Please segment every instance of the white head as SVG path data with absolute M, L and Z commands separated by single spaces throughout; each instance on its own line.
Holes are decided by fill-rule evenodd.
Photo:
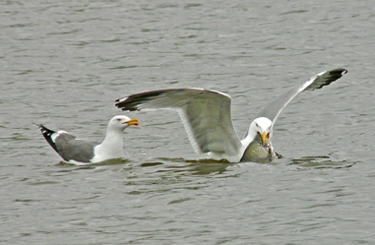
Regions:
M 257 135 L 259 135 L 260 136 L 261 142 L 264 145 L 269 142 L 272 137 L 273 131 L 272 122 L 270 119 L 263 117 L 258 117 L 260 118 L 256 118 L 251 124 L 249 130 L 249 134 L 254 140 Z
M 117 115 L 110 120 L 108 124 L 108 130 L 118 130 L 122 131 L 124 130 L 131 125 L 139 126 L 139 120 L 134 118 L 132 118 L 132 119 L 126 116 L 122 115 Z

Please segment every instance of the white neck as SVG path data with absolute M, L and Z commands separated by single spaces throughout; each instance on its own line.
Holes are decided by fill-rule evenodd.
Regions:
M 256 136 L 257 133 L 255 131 L 251 130 L 249 130 L 248 135 L 242 140 L 241 141 L 242 145 L 242 149 L 241 154 L 245 153 L 244 152 L 252 141 L 253 141 Z
M 94 148 L 94 151 L 95 157 L 90 161 L 95 162 L 103 161 L 107 159 L 117 158 L 121 158 L 124 156 L 123 151 L 123 146 L 122 131 L 118 130 L 112 130 L 108 128 L 106 136 L 103 142 L 99 145 Z

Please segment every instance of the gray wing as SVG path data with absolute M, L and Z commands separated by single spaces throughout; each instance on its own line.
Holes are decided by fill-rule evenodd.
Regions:
M 231 98 L 227 95 L 219 92 L 202 89 L 195 89 L 183 88 L 181 89 L 171 89 L 151 91 L 132 95 L 116 100 L 116 106 L 122 109 L 131 111 L 145 109 L 155 109 L 162 108 L 175 110 L 179 113 L 188 135 L 190 141 L 194 149 L 198 153 L 206 153 L 211 152 L 215 153 L 232 155 L 237 154 L 241 146 L 241 143 L 234 129 L 231 118 Z
M 300 93 L 306 90 L 314 91 L 313 90 L 322 88 L 322 87 L 330 84 L 340 78 L 347 73 L 346 69 L 339 68 L 333 70 L 322 72 L 314 76 L 308 81 L 286 92 L 278 97 L 274 100 L 269 103 L 256 117 L 265 117 L 269 119 L 273 122 L 273 125 L 282 111 L 290 102 L 293 99 Z
M 96 144 L 86 142 L 81 140 L 77 140 L 76 137 L 70 134 L 66 133 L 62 133 L 56 138 L 55 142 L 56 150 L 61 157 L 66 161 L 73 160 L 81 162 L 90 162 L 90 161 L 94 156 L 94 148 Z

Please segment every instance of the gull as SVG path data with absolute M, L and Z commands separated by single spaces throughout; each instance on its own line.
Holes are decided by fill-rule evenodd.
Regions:
M 132 119 L 126 116 L 121 115 L 117 115 L 110 120 L 108 124 L 107 131 L 104 141 L 100 144 L 90 143 L 77 139 L 77 137 L 64 131 L 54 131 L 47 128 L 41 124 L 37 124 L 46 140 L 55 151 L 66 161 L 76 163 L 95 163 L 110 159 L 123 157 L 123 142 L 122 135 L 124 130 L 131 125 L 137 126 L 139 123 L 139 119 Z
M 241 140 L 234 129 L 231 117 L 231 97 L 224 93 L 217 91 L 200 88 L 182 88 L 157 90 L 139 93 L 124 97 L 116 100 L 116 106 L 124 111 L 131 111 L 147 109 L 170 109 L 178 112 L 184 125 L 186 131 L 191 144 L 196 153 L 201 154 L 207 153 L 210 158 L 217 159 L 225 159 L 231 162 L 241 162 L 246 161 L 261 162 L 270 161 L 281 155 L 276 154 L 271 142 L 273 134 L 273 128 L 278 117 L 285 107 L 299 94 L 304 91 L 312 91 L 323 87 L 330 84 L 340 78 L 347 73 L 346 69 L 339 68 L 328 71 L 321 72 L 302 84 L 290 89 L 274 99 L 261 111 L 251 123 L 243 139 Z

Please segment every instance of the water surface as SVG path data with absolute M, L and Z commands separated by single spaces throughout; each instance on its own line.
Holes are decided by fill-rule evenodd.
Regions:
M 366 1 L 264 1 L 260 2 L 226 1 L 185 2 L 167 1 L 72 1 L 59 3 L 44 1 L 0 1 L 0 81 L 1 158 L 0 171 L 0 243 L 9 244 L 291 244 L 373 244 L 375 240 L 375 205 L 374 130 L 374 40 L 375 16 L 373 3 Z M 322 71 L 339 67 L 347 68 L 350 72 L 335 83 L 321 90 L 302 94 L 289 105 L 277 121 L 273 141 L 276 150 L 285 157 L 268 164 L 246 163 L 237 164 L 203 161 L 193 150 L 177 114 L 171 111 L 133 112 L 126 114 L 141 120 L 141 126 L 127 129 L 124 135 L 126 158 L 97 165 L 79 166 L 62 164 L 60 158 L 45 141 L 34 123 L 42 123 L 53 129 L 63 129 L 91 141 L 101 142 L 109 119 L 122 112 L 114 107 L 115 99 L 134 93 L 152 89 L 186 87 L 202 87 L 221 91 L 231 95 L 233 121 L 239 135 L 243 135 L 255 115 L 274 96 Z

